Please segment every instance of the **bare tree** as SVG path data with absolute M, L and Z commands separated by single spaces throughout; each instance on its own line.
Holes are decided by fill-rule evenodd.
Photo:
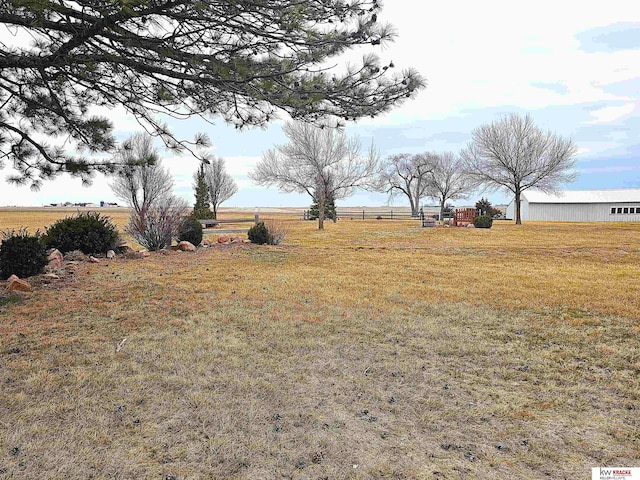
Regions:
M 153 138 L 149 135 L 142 133 L 138 133 L 126 140 L 118 154 L 118 159 L 121 165 L 114 175 L 114 179 L 111 187 L 115 195 L 122 200 L 137 213 L 144 212 L 160 198 L 169 194 L 172 190 L 174 184 L 170 173 L 161 167 L 158 152 L 153 145 Z
M 210 201 L 212 205 L 213 215 L 213 219 L 216 219 L 219 206 L 225 201 L 232 197 L 239 189 L 232 176 L 226 172 L 224 159 L 220 158 L 210 158 L 208 164 L 204 166 L 206 183 L 207 183 Z
M 476 186 L 472 177 L 466 174 L 462 160 L 450 151 L 438 154 L 432 154 L 435 160 L 432 168 L 429 174 L 428 183 L 425 196 L 436 199 L 439 203 L 440 207 L 440 219 L 443 218 L 446 203 L 451 200 L 455 200 L 466 197 L 470 192 Z
M 412 155 L 404 153 L 390 156 L 376 183 L 376 190 L 387 193 L 390 199 L 403 193 L 409 199 L 412 215 L 419 215 L 420 201 L 426 195 L 431 173 L 434 167 L 435 161 L 435 156 L 429 153 L 417 154 Z
M 528 114 L 523 117 L 517 114 L 510 114 L 490 124 L 480 126 L 472 132 L 472 140 L 461 153 L 467 172 L 480 183 L 493 190 L 504 189 L 514 194 L 516 214 L 515 224 L 521 224 L 521 195 L 525 190 L 534 187 L 545 192 L 553 192 L 560 184 L 574 181 L 578 175 L 574 172 L 576 147 L 572 140 L 549 132 L 544 132 L 534 124 L 532 119 Z
M 168 246 L 177 235 L 179 225 L 186 216 L 189 208 L 186 201 L 173 195 L 172 191 L 174 184 L 173 179 L 168 170 L 162 168 L 157 150 L 153 147 L 153 138 L 145 134 L 136 134 L 123 143 L 123 148 L 117 153 L 121 164 L 114 174 L 114 179 L 111 187 L 117 197 L 123 200 L 132 210 L 130 218 L 125 230 L 141 245 L 150 250 L 156 250 Z
M 318 228 L 323 230 L 325 206 L 327 199 L 332 197 L 336 200 L 350 196 L 357 187 L 368 186 L 371 178 L 379 172 L 379 157 L 372 144 L 367 156 L 360 156 L 361 144 L 357 137 L 348 138 L 344 131 L 324 126 L 319 127 L 306 123 L 287 122 L 284 127 L 284 132 L 290 143 L 268 150 L 249 177 L 259 185 L 269 186 L 274 185 L 283 192 L 307 192 L 318 205 L 319 212 L 318 221 Z

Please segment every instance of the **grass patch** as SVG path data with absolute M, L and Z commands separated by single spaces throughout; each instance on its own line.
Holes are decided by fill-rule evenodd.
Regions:
M 80 266 L 74 283 L 42 286 L 23 301 L 0 306 L 0 476 L 11 478 L 455 478 L 588 478 L 591 467 L 602 465 L 637 465 L 640 460 L 637 415 L 640 404 L 640 362 L 638 301 L 639 225 L 526 225 L 520 228 L 498 224 L 493 230 L 421 229 L 411 222 L 340 221 L 319 234 L 312 224 L 286 219 L 291 232 L 285 245 L 274 247 L 243 245 L 218 246 L 192 254 L 173 252 L 140 260 L 119 259 Z

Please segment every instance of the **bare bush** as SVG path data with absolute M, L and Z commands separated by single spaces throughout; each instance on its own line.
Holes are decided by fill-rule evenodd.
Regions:
M 151 251 L 159 250 L 171 245 L 173 239 L 177 238 L 179 227 L 183 221 L 189 214 L 190 207 L 184 199 L 171 195 L 160 198 L 153 206 L 139 212 L 133 212 L 125 229 L 139 244 Z
M 264 222 L 268 232 L 268 243 L 271 245 L 278 245 L 282 243 L 288 234 L 288 229 L 283 221 L 276 220 L 271 219 Z

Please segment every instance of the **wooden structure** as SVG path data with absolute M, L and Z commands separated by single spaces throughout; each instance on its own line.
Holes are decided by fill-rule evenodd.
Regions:
M 453 221 L 454 226 L 457 226 L 461 224 L 472 224 L 474 219 L 477 214 L 476 208 L 461 208 L 455 210 L 455 213 Z
M 214 219 L 201 219 L 199 221 L 204 229 L 217 227 L 220 223 L 218 220 Z
M 422 221 L 422 227 L 425 227 L 432 228 L 436 227 L 436 220 L 432 217 L 427 217 L 423 216 Z
M 250 222 L 256 224 L 260 221 L 259 216 L 256 212 L 253 219 L 249 218 L 223 219 L 203 219 L 197 220 L 202 224 L 203 229 L 220 227 L 223 225 L 227 225 L 243 223 L 248 223 Z

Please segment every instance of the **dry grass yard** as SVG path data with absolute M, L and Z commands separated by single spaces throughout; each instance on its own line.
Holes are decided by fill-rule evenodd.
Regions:
M 223 245 L 192 253 L 170 252 L 135 260 L 118 258 L 96 264 L 82 263 L 74 276 L 49 285 L 34 279 L 35 291 L 24 297 L 0 297 L 0 478 L 149 479 L 590 479 L 593 466 L 640 466 L 640 224 L 496 224 L 492 230 L 419 228 L 418 222 L 343 220 L 318 233 L 316 224 L 281 215 L 291 233 L 282 246 Z M 0 229 L 28 225 L 32 230 L 52 222 L 57 212 L 1 210 Z M 119 210 L 114 217 L 119 226 L 126 222 L 126 212 Z

